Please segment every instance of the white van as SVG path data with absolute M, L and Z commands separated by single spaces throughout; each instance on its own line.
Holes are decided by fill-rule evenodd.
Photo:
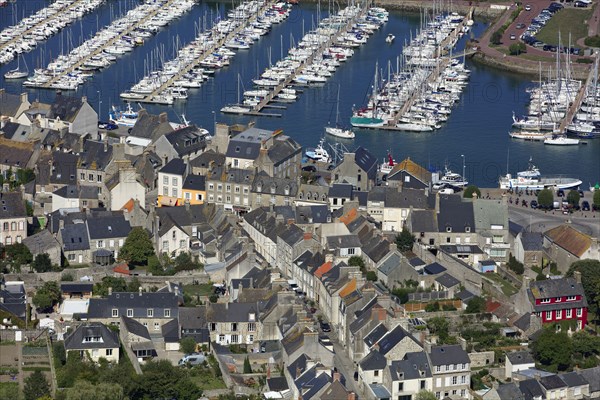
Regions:
M 183 358 L 179 360 L 178 365 L 187 365 L 185 364 L 194 365 L 198 365 L 203 364 L 206 359 L 206 358 L 203 354 L 197 353 L 192 353 L 194 354 L 189 354 L 184 356 Z

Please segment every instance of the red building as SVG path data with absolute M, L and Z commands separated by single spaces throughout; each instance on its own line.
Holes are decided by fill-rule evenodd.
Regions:
M 541 318 L 543 324 L 556 323 L 567 321 L 576 321 L 576 330 L 580 330 L 584 328 L 587 321 L 587 307 L 588 305 L 580 279 L 580 274 L 577 272 L 575 278 L 568 278 L 550 279 L 531 283 L 528 293 L 530 299 L 533 305 L 534 313 Z

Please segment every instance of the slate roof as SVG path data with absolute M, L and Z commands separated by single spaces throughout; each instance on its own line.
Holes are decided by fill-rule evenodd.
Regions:
M 539 232 L 530 232 L 524 231 L 521 235 L 521 241 L 524 251 L 539 251 L 543 250 L 543 235 Z
M 592 368 L 583 369 L 579 372 L 588 383 L 589 383 L 590 393 L 594 393 L 600 391 L 600 366 Z
M 446 271 L 447 269 L 440 264 L 436 262 L 433 263 L 425 266 L 424 269 L 425 273 L 429 275 L 436 275 Z
M 332 197 L 339 198 L 345 198 L 350 199 L 352 198 L 352 194 L 353 188 L 351 184 L 338 183 L 334 183 L 329 189 L 328 195 L 331 199 Z
M 242 159 L 255 160 L 259 155 L 262 141 L 267 139 L 271 136 L 272 132 L 267 130 L 260 129 L 252 127 L 231 138 L 226 153 L 226 157 Z
M 535 379 L 528 379 L 519 382 L 519 388 L 523 395 L 526 400 L 532 400 L 537 397 L 538 398 L 544 398 L 544 392 L 539 382 Z
M 223 166 L 225 164 L 226 158 L 224 154 L 218 153 L 211 149 L 210 149 L 200 154 L 198 157 L 196 157 L 190 161 L 190 166 L 194 167 L 203 168 L 208 168 L 214 161 L 214 165 L 219 166 L 219 165 Z
M 358 331 L 370 320 L 371 314 L 371 310 L 377 303 L 377 297 L 373 297 L 363 308 L 356 313 L 356 319 L 349 325 L 350 333 L 354 334 Z
M 366 345 L 370 348 L 371 347 L 375 344 L 386 334 L 387 334 L 388 330 L 386 326 L 380 323 L 377 327 L 376 327 L 364 337 L 364 341 Z
M 259 314 L 266 308 L 267 301 L 259 301 L 261 302 L 243 303 L 218 303 L 210 304 L 207 309 L 207 320 L 213 322 L 249 322 L 249 314 L 255 314 L 255 321 L 259 321 Z
M 205 328 L 207 326 L 206 313 L 206 306 L 202 306 L 198 307 L 179 307 L 179 322 L 183 330 L 184 329 L 193 329 L 193 330 Z
M 296 153 L 301 152 L 301 146 L 291 138 L 287 136 L 283 135 L 279 135 L 274 138 L 274 143 L 268 148 L 267 153 L 269 159 L 273 162 L 274 166 L 277 166 L 292 156 Z
M 178 158 L 174 158 L 158 171 L 162 173 L 178 175 L 183 176 L 185 173 L 187 168 L 185 163 L 182 159 Z
M 540 382 L 545 389 L 549 390 L 553 390 L 567 387 L 566 383 L 557 375 L 553 375 L 549 376 L 545 376 L 540 378 Z
M 125 316 L 121 316 L 123 322 L 128 332 L 145 339 L 151 340 L 149 332 L 146 326 L 135 320 L 131 318 Z
M 65 225 L 64 228 L 60 230 L 60 234 L 62 239 L 63 247 L 64 251 L 71 251 L 86 250 L 90 249 L 90 246 L 86 222 L 82 223 Z
M 173 147 L 179 156 L 188 155 L 201 150 L 206 147 L 205 135 L 201 133 L 196 125 L 191 125 L 165 134 L 165 138 Z
M 395 328 L 390 331 L 383 337 L 378 341 L 379 352 L 384 356 L 388 353 L 399 343 L 404 339 L 408 338 L 418 344 L 418 340 L 414 338 L 411 334 L 399 325 L 398 324 Z
M 375 179 L 377 172 L 377 158 L 365 148 L 361 146 L 355 150 L 354 155 L 355 161 L 358 167 L 359 167 L 366 172 L 369 179 Z
M 205 182 L 206 184 L 206 177 L 203 175 L 199 175 L 189 174 L 185 179 L 182 187 L 183 189 L 199 191 L 205 191 L 206 187 Z
M 49 230 L 45 229 L 37 233 L 22 240 L 22 243 L 26 245 L 33 254 L 46 253 L 51 250 L 61 246 Z
M 420 233 L 421 232 L 437 232 L 438 228 L 435 210 L 412 210 L 410 214 L 411 218 L 410 218 L 412 230 L 414 232 Z
M 26 168 L 33 153 L 33 146 L 29 143 L 18 142 L 6 139 L 7 138 L 0 137 L 0 164 L 20 168 Z
M 119 339 L 117 333 L 112 331 L 100 322 L 88 322 L 77 327 L 65 340 L 64 345 L 66 350 L 104 349 L 119 347 Z M 82 343 L 86 337 L 101 337 L 104 342 L 92 342 Z
M 431 174 L 428 170 L 422 167 L 413 161 L 409 157 L 401 162 L 395 165 L 392 170 L 388 175 L 388 180 L 392 179 L 393 181 L 395 175 L 400 176 L 400 172 L 404 171 L 408 173 L 423 183 L 428 184 L 432 180 Z
M 438 366 L 451 364 L 455 364 L 470 363 L 470 360 L 466 351 L 462 349 L 461 345 L 443 345 L 441 346 L 432 346 L 430 354 L 430 358 L 432 366 Z
M 178 342 L 180 338 L 179 323 L 177 318 L 169 321 L 161 326 L 161 332 L 165 343 L 174 343 Z
M 162 236 L 174 226 L 176 226 L 183 230 L 185 228 L 193 225 L 208 224 L 214 221 L 218 213 L 214 204 L 205 204 L 199 205 L 191 205 L 188 207 L 161 207 L 156 209 L 156 212 L 159 217 L 160 224 L 159 229 L 159 235 Z
M 577 257 L 581 257 L 590 247 L 592 243 L 592 239 L 587 235 L 581 232 L 569 225 L 564 224 L 544 232 L 544 236 L 552 242 Z
M 60 288 L 63 293 L 82 293 L 87 292 L 91 293 L 93 290 L 93 284 L 91 283 L 73 283 L 67 282 L 65 283 L 61 283 Z
M 82 97 L 77 97 L 65 96 L 59 93 L 55 97 L 54 101 L 51 105 L 49 116 L 49 118 L 54 119 L 59 118 L 63 121 L 73 122 L 80 110 L 83 105 Z
M 392 271 L 400 266 L 401 258 L 401 257 L 398 253 L 394 252 L 378 267 L 379 271 L 385 275 L 388 276 Z
M 530 287 L 531 292 L 536 299 L 579 295 L 584 296 L 584 292 L 582 284 L 577 282 L 574 278 L 560 278 L 558 279 L 547 279 L 547 280 L 531 282 Z
M 531 321 L 531 313 L 525 313 L 512 324 L 523 331 L 527 331 L 529 329 Z
M 475 228 L 479 230 L 490 230 L 492 225 L 500 225 L 507 229 L 508 227 L 508 208 L 507 204 L 503 204 L 501 200 L 477 199 L 472 202 L 475 222 Z
M 106 216 L 102 218 L 89 218 L 87 222 L 90 240 L 114 238 L 125 238 L 131 230 L 130 222 L 125 219 L 123 215 L 118 216 Z
M 526 400 L 524 395 L 519 388 L 515 383 L 511 382 L 511 383 L 502 384 L 498 386 L 497 391 L 498 395 L 501 400 Z
M 42 153 L 37 164 L 38 173 L 36 175 L 36 184 L 43 185 L 57 184 L 74 185 L 77 183 L 77 173 L 78 155 L 59 151 L 54 151 L 51 153 Z
M 390 368 L 390 372 L 392 377 L 392 381 L 404 381 L 409 380 L 431 378 L 432 376 L 431 369 L 429 365 L 429 361 L 425 352 L 410 352 L 405 355 L 404 360 L 392 361 Z
M 84 143 L 82 150 L 79 155 L 79 167 L 86 169 L 104 170 L 112 159 L 113 146 L 107 146 L 105 151 L 105 143 L 89 140 Z
M 506 353 L 506 358 L 509 359 L 512 365 L 518 365 L 534 363 L 534 361 L 533 357 L 530 352 L 526 351 L 512 351 Z
M 423 260 L 418 257 L 413 257 L 409 259 L 409 264 L 414 267 L 422 266 L 426 265 L 426 264 Z
M 453 233 L 462 233 L 466 232 L 466 227 L 470 227 L 470 232 L 475 232 L 475 220 L 473 206 L 473 202 L 462 201 L 462 197 L 459 195 L 439 195 L 440 197 L 440 209 L 437 215 L 438 228 L 438 232 L 447 232 L 447 228 L 450 227 Z M 413 227 L 413 231 L 417 231 Z
M 377 350 L 373 350 L 366 356 L 361 360 L 359 364 L 362 370 L 365 371 L 382 370 L 386 367 L 387 361 L 385 357 Z
M 571 372 L 559 375 L 560 377 L 565 383 L 568 387 L 571 387 L 584 386 L 588 384 L 588 381 L 583 377 L 581 373 L 583 371 L 578 371 L 580 372 Z
M 265 172 L 261 172 L 255 176 L 251 190 L 254 193 L 259 193 L 271 195 L 275 195 L 292 197 L 296 197 L 298 190 L 298 185 L 296 180 L 269 176 Z
M 390 399 L 391 395 L 385 386 L 381 384 L 369 384 L 369 387 L 376 399 Z
M 31 128 L 14 122 L 9 121 L 4 124 L 0 131 L 6 139 L 17 141 L 22 141 L 21 138 L 26 140 L 28 135 L 27 134 L 31 132 Z M 2 95 L 0 92 L 0 99 Z M 0 115 L 2 115 L 1 111 Z
M 335 379 L 329 386 L 321 395 L 320 398 L 322 400 L 347 400 L 349 397 L 349 392 L 341 382 Z
M 290 246 L 293 246 L 302 241 L 304 237 L 304 231 L 296 225 L 292 224 L 287 226 L 285 230 L 278 235 L 284 242 Z
M 4 219 L 21 218 L 26 218 L 27 216 L 26 210 L 25 206 L 24 201 L 20 192 L 0 192 L 0 220 Z
M 24 286 L 21 284 L 7 284 L 4 289 L 0 289 L 0 296 L 5 300 L 0 305 L 0 309 L 8 312 L 24 320 L 26 317 L 26 294 Z M 4 282 L 1 277 L 0 281 Z
M 440 276 L 435 279 L 435 281 L 439 283 L 446 288 L 450 288 L 460 284 L 460 281 L 451 275 L 447 273 L 445 274 Z
M 165 115 L 161 122 L 161 115 L 154 115 L 150 114 L 145 110 L 140 110 L 138 113 L 138 118 L 131 131 L 130 136 L 140 137 L 154 140 L 158 138 L 161 134 L 165 134 L 173 131 L 173 127 L 169 123 Z
M 327 237 L 327 248 L 336 250 L 342 248 L 360 248 L 361 244 L 359 238 L 353 234 L 348 235 L 341 235 L 331 236 Z
M 273 391 L 280 391 L 278 392 L 284 391 L 289 389 L 286 378 L 282 376 L 280 377 L 276 377 L 268 378 L 267 380 L 267 384 L 270 390 Z
M 18 117 L 15 115 L 18 110 L 21 104 L 21 97 L 20 95 L 8 93 L 4 90 L 0 90 L 0 115 L 5 116 L 14 117 Z

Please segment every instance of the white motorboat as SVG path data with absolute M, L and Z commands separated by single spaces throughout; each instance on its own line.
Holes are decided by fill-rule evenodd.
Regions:
M 236 105 L 229 105 L 231 106 L 226 106 L 220 109 L 221 113 L 232 114 L 245 114 L 249 112 L 251 110 L 247 107 Z
M 385 38 L 386 43 L 391 44 L 395 40 L 395 36 L 394 35 L 390 33 L 386 38 L 386 40 Z
M 501 189 L 519 189 L 540 190 L 545 188 L 558 189 L 568 189 L 575 188 L 582 184 L 581 180 L 574 178 L 559 176 L 542 177 L 538 168 L 533 164 L 530 158 L 528 169 L 517 173 L 517 177 L 515 178 L 509 173 L 499 178 L 499 185 Z
M 464 177 L 459 174 L 452 171 L 446 167 L 443 175 L 440 179 L 438 183 L 443 185 L 445 184 L 457 187 L 465 187 L 469 184 Z
M 133 127 L 137 121 L 138 117 L 138 112 L 132 110 L 130 102 L 128 104 L 126 111 L 119 110 L 114 106 L 112 106 L 112 110 L 109 114 L 109 121 L 118 125 L 129 127 Z
M 324 138 L 322 138 L 319 143 L 317 147 L 313 149 L 308 149 L 305 153 L 306 157 L 318 162 L 322 162 L 327 163 L 331 162 L 331 158 L 327 152 L 324 147 Z
M 575 138 L 569 138 L 563 135 L 554 135 L 551 137 L 549 137 L 544 140 L 544 144 L 549 145 L 559 145 L 563 146 L 568 145 L 578 145 L 580 142 L 580 140 Z

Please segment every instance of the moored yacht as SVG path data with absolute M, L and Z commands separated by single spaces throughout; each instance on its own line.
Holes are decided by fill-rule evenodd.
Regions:
M 530 158 L 528 169 L 517 173 L 517 177 L 513 177 L 510 173 L 500 177 L 499 182 L 500 189 L 519 189 L 540 190 L 545 188 L 558 189 L 569 189 L 578 187 L 583 182 L 580 180 L 575 178 L 560 176 L 554 176 L 542 177 L 538 168 L 533 164 Z

